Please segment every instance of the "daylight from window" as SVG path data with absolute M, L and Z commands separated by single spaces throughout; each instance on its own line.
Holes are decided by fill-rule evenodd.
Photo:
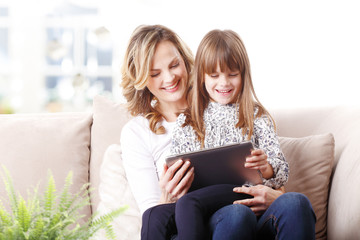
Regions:
M 266 1 L 204 0 L 196 1 L 134 0 L 123 1 L 67 0 L 45 1 L 5 0 L 0 3 L 0 113 L 56 112 L 65 111 L 91 111 L 93 97 L 99 94 L 107 96 L 119 102 L 124 102 L 119 85 L 121 81 L 120 68 L 124 52 L 132 31 L 140 24 L 162 24 L 174 30 L 190 47 L 195 55 L 197 46 L 204 35 L 212 29 L 232 29 L 240 35 L 246 46 L 250 60 L 254 87 L 261 102 L 270 109 L 283 108 L 346 105 L 360 105 L 360 98 L 357 94 L 360 80 L 360 21 L 359 8 L 355 1 Z

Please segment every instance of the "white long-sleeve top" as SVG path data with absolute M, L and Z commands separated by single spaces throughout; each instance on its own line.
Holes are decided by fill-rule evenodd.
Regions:
M 158 204 L 161 195 L 161 191 L 158 182 L 163 170 L 165 159 L 170 153 L 170 147 L 172 135 L 172 132 L 177 122 L 166 122 L 164 119 L 162 123 L 166 130 L 166 134 L 157 135 L 150 130 L 148 120 L 142 116 L 137 116 L 129 121 L 123 128 L 121 134 L 120 141 L 122 153 L 122 159 L 127 178 L 134 197 L 142 213 L 149 208 Z

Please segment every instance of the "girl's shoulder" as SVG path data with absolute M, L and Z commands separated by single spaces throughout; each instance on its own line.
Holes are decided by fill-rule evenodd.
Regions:
M 186 117 L 187 116 L 183 113 L 179 114 L 179 115 L 176 120 L 176 126 L 179 127 L 183 127 L 181 126 L 185 123 Z

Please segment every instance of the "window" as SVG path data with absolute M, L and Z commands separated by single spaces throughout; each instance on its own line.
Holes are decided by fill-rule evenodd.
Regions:
M 91 9 L 75 8 L 68 5 L 67 12 L 60 14 L 58 10 L 55 14 L 50 14 L 47 16 L 46 35 L 46 71 L 45 75 L 46 97 L 46 107 L 48 111 L 73 110 L 82 110 L 88 106 L 91 106 L 93 97 L 98 94 L 112 92 L 112 84 L 113 80 L 112 71 L 113 49 L 110 32 L 103 26 L 96 26 L 94 19 L 97 13 L 96 9 Z
M 110 32 L 99 20 L 97 8 L 93 6 L 87 7 L 85 3 L 78 7 L 73 1 L 56 1 L 57 5 L 44 1 L 47 7 L 42 8 L 37 11 L 31 12 L 24 11 L 22 5 L 9 0 L 0 6 L 0 114 L 5 108 L 17 112 L 45 112 L 68 111 L 83 111 L 91 108 L 93 97 L 98 94 L 109 94 L 113 91 L 114 73 L 112 66 L 114 54 L 114 49 Z

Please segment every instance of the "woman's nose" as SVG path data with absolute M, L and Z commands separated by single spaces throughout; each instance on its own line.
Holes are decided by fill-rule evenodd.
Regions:
M 174 74 L 170 71 L 165 71 L 163 77 L 164 75 L 164 80 L 162 81 L 167 82 L 173 82 L 174 78 L 175 78 L 175 74 Z

